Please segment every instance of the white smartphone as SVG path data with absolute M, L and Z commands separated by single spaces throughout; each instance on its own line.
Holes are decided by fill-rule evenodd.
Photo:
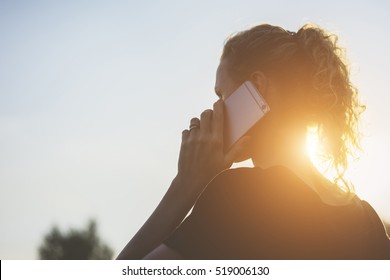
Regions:
M 226 152 L 260 120 L 270 111 L 270 107 L 255 86 L 249 81 L 245 81 L 242 85 L 229 96 L 224 102 L 225 107 L 224 112 L 224 146 Z

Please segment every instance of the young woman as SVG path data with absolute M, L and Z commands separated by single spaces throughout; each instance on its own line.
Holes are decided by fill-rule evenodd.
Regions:
M 167 192 L 152 215 L 119 255 L 118 259 L 356 259 L 390 259 L 390 242 L 383 225 L 373 208 L 354 194 L 343 176 L 347 166 L 347 158 L 353 148 L 359 147 L 358 119 L 364 108 L 358 101 L 358 93 L 349 80 L 349 72 L 344 60 L 342 49 L 338 48 L 336 36 L 328 34 L 318 27 L 306 25 L 297 32 L 290 32 L 276 26 L 264 24 L 236 34 L 226 41 L 217 73 L 215 91 L 219 98 L 212 110 L 205 110 L 200 117 L 191 120 L 189 129 L 183 131 L 177 174 Z M 223 147 L 224 102 L 244 81 L 251 81 L 267 101 L 272 110 L 259 122 L 226 153 Z M 306 131 L 309 126 L 316 127 L 327 158 L 333 165 L 338 175 L 334 182 L 328 180 L 315 168 L 305 152 Z M 233 162 L 252 158 L 255 168 L 228 169 Z M 191 214 L 185 217 L 194 205 Z

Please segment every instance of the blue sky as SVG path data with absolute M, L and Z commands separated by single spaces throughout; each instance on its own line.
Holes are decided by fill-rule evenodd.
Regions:
M 97 220 L 101 237 L 118 252 L 148 217 L 163 195 L 176 171 L 181 131 L 188 126 L 189 120 L 211 106 L 216 99 L 213 92 L 215 73 L 224 39 L 232 33 L 260 23 L 270 23 L 295 31 L 306 22 L 313 22 L 340 35 L 340 41 L 347 49 L 352 68 L 353 80 L 360 90 L 361 98 L 368 107 L 363 119 L 365 149 L 359 163 L 353 164 L 350 175 L 359 196 L 369 201 L 383 218 L 390 221 L 390 174 L 387 170 L 387 160 L 390 156 L 388 122 L 390 118 L 388 86 L 390 37 L 388 33 L 390 4 L 384 1 L 282 1 L 37 1 L 0 1 L 0 222 L 2 229 L 0 235 L 0 259 L 34 259 L 43 236 L 55 223 L 62 230 L 84 226 L 90 217 Z

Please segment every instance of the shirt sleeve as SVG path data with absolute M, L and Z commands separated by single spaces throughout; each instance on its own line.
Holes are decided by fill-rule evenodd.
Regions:
M 372 252 L 373 258 L 380 259 L 385 259 L 390 260 L 390 240 L 388 234 L 384 225 L 377 213 L 369 203 L 365 201 L 362 202 L 363 207 L 368 217 L 369 225 L 371 236 L 370 240 L 372 241 L 371 248 L 370 246 Z
M 237 225 L 233 226 L 231 220 L 236 220 L 238 213 L 233 213 L 234 206 L 237 202 L 234 198 L 230 189 L 233 172 L 226 171 L 217 176 L 209 184 L 196 203 L 191 213 L 164 243 L 169 247 L 179 252 L 184 258 L 191 259 L 217 259 L 221 256 L 229 257 L 226 244 L 230 244 L 234 243 L 234 238 Z

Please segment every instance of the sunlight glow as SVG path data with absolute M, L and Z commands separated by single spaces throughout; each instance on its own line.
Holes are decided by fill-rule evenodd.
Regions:
M 318 129 L 315 127 L 310 127 L 307 129 L 306 142 L 306 152 L 308 156 L 314 165 L 318 168 L 318 165 L 320 165 L 319 154 L 319 148 Z
M 326 178 L 332 182 L 335 182 L 335 179 L 338 177 L 335 168 L 333 168 L 329 161 L 324 159 L 323 152 L 321 149 L 321 144 L 319 140 L 318 129 L 317 127 L 310 127 L 307 129 L 306 140 L 306 153 L 312 163 L 319 172 Z M 350 183 L 350 176 L 348 170 L 344 175 L 344 179 Z M 343 189 L 345 188 L 341 185 L 338 186 Z
M 306 153 L 309 158 L 318 171 L 324 176 L 328 179 L 332 181 L 336 178 L 336 173 L 334 172 L 336 171 L 331 168 L 329 168 L 329 162 L 325 161 L 324 160 L 322 156 L 321 158 L 321 147 L 318 134 L 318 128 L 316 127 L 308 127 L 306 137 Z

